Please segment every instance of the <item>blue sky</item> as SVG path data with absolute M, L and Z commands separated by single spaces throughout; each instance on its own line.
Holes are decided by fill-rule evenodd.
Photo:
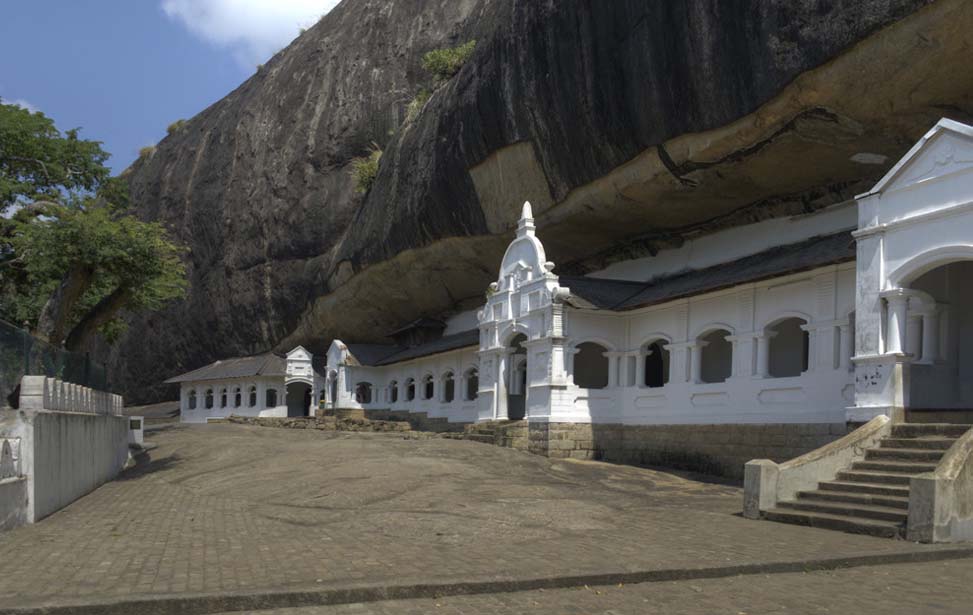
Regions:
M 60 129 L 82 127 L 82 137 L 103 141 L 105 149 L 112 154 L 109 164 L 117 174 L 136 158 L 141 147 L 159 142 L 171 121 L 191 117 L 230 92 L 252 74 L 256 66 L 292 40 L 303 26 L 311 25 L 338 0 L 3 0 L 3 18 L 0 22 L 0 96 L 6 103 L 18 101 L 52 117 Z

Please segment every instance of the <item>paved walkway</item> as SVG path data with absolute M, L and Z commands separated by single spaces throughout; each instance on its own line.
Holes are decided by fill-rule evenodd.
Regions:
M 260 615 L 520 615 L 526 613 L 537 615 L 747 615 L 793 614 L 970 615 L 973 598 L 970 582 L 973 577 L 973 560 L 918 564 L 906 564 L 858 568 L 829 572 L 780 574 L 604 587 L 595 587 L 416 600 L 408 600 L 262 611 Z
M 151 432 L 152 460 L 39 523 L 0 535 L 0 607 L 127 599 L 161 594 L 224 593 L 310 588 L 506 580 L 797 561 L 870 554 L 928 553 L 933 547 L 740 518 L 741 496 L 739 488 L 690 480 L 668 473 L 605 464 L 551 460 L 493 446 L 441 439 L 413 440 L 386 434 L 340 434 L 225 425 L 174 426 Z

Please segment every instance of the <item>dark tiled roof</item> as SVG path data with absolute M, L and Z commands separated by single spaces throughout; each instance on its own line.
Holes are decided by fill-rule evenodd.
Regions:
M 716 266 L 658 278 L 648 282 L 637 282 L 577 276 L 559 276 L 560 284 L 569 288 L 573 297 L 580 298 L 579 306 L 618 311 L 634 309 L 781 275 L 854 260 L 856 252 L 854 240 L 849 230 L 837 234 L 815 237 L 799 243 L 776 247 L 760 253 Z
M 378 366 L 383 366 L 468 347 L 479 345 L 479 329 L 470 330 L 450 335 L 416 346 L 404 349 L 390 346 L 385 347 L 394 349 L 394 352 L 376 360 L 372 363 L 363 363 L 363 365 Z M 356 355 L 360 362 L 363 360 Z M 353 346 L 349 345 L 349 350 Z
M 262 355 L 221 360 L 200 368 L 166 380 L 165 383 L 177 383 L 191 381 L 218 380 L 234 378 L 242 378 L 258 376 L 284 376 L 286 369 L 286 359 L 273 353 L 267 353 Z
M 400 346 L 385 344 L 361 344 L 354 343 L 346 345 L 352 357 L 361 365 L 366 366 L 373 366 L 378 364 L 382 359 L 404 350 L 404 348 Z

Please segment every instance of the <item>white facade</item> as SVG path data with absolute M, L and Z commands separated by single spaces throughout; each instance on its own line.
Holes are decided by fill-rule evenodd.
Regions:
M 225 418 L 231 415 L 261 417 L 314 416 L 323 386 L 323 379 L 313 370 L 311 353 L 299 346 L 288 353 L 281 363 L 281 373 L 262 374 L 256 369 L 252 375 L 233 377 L 209 378 L 207 374 L 220 371 L 206 368 L 188 374 L 190 379 L 180 380 L 180 410 L 182 422 L 204 423 L 209 420 Z M 222 363 L 217 361 L 211 368 Z M 199 372 L 200 378 L 192 377 Z
M 856 403 L 848 415 L 858 421 L 884 413 L 895 418 L 902 408 L 973 408 L 973 293 L 970 288 L 973 272 L 973 127 L 942 119 L 871 191 L 859 196 L 859 229 L 855 234 L 857 240 L 856 381 Z
M 182 415 L 199 418 L 247 413 L 269 416 L 287 416 L 284 385 L 300 379 L 327 408 L 406 410 L 463 422 L 525 418 L 533 422 L 649 425 L 806 423 L 838 424 L 886 414 L 899 421 L 906 408 L 973 408 L 973 287 L 963 281 L 973 279 L 973 128 L 944 119 L 871 191 L 846 204 L 813 214 L 735 228 L 691 241 L 655 257 L 619 263 L 585 278 L 558 277 L 536 234 L 531 209 L 527 204 L 481 311 L 462 314 L 446 325 L 446 333 L 463 343 L 433 345 L 400 361 L 376 359 L 376 350 L 335 341 L 328 350 L 326 374 L 314 375 L 309 354 L 300 347 L 289 354 L 287 378 L 185 383 Z M 822 238 L 832 247 L 821 263 L 794 258 L 794 266 L 724 284 L 709 282 L 698 290 L 638 304 L 605 307 L 590 299 L 599 285 L 650 290 L 682 272 L 712 271 L 764 255 L 776 247 L 797 250 Z M 222 405 L 222 389 L 237 390 L 256 390 L 256 406 Z M 265 399 L 270 389 L 277 389 L 276 405 Z M 196 409 L 190 408 L 188 391 L 196 391 Z M 203 398 L 214 390 L 213 408 Z M 479 338 L 462 335 L 474 326 Z M 849 250 L 854 235 L 858 253 Z

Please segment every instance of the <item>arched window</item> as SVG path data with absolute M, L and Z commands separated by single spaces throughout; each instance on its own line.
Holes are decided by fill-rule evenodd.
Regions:
M 367 382 L 362 382 L 355 385 L 355 401 L 361 404 L 370 404 L 372 400 L 372 385 Z
M 469 401 L 476 400 L 478 396 L 478 389 L 479 385 L 478 378 L 478 368 L 471 368 L 464 374 L 465 388 L 465 393 L 464 398 Z
M 236 387 L 234 391 L 234 407 L 239 408 L 242 404 L 242 391 L 240 387 Z
M 251 386 L 249 390 L 249 407 L 257 407 L 257 386 Z
M 731 333 L 721 328 L 710 332 L 699 338 L 700 345 L 693 351 L 700 352 L 700 380 L 704 383 L 722 383 L 732 374 L 732 343 L 725 338 Z
M 188 408 L 191 410 L 195 410 L 197 407 L 197 393 L 195 389 L 190 389 L 188 395 Z
M 658 340 L 646 345 L 643 349 L 644 357 L 644 364 L 643 385 L 650 388 L 657 388 L 662 387 L 669 381 L 670 361 L 670 353 L 664 340 Z
M 406 382 L 406 401 L 414 401 L 416 393 L 416 387 L 415 382 L 413 378 L 409 378 Z
M 792 316 L 767 327 L 766 332 L 769 337 L 768 359 L 768 375 L 773 378 L 792 377 L 800 376 L 808 367 L 809 343 L 809 334 L 800 327 L 808 323 L 803 319 Z
M 593 342 L 585 342 L 577 346 L 577 351 L 574 357 L 574 384 L 583 388 L 598 389 L 605 388 L 608 384 L 609 360 L 605 355 L 607 348 Z
M 273 408 L 277 406 L 278 400 L 278 394 L 277 390 L 269 387 L 266 391 L 266 408 Z
M 212 409 L 214 406 L 214 393 L 213 389 L 207 389 L 205 395 L 205 409 Z
M 449 403 L 453 401 L 455 396 L 455 388 L 454 375 L 452 371 L 447 371 L 443 377 L 443 381 L 442 402 Z
M 228 391 L 225 387 L 221 389 L 220 402 L 220 407 L 224 408 L 228 407 Z
M 398 382 L 393 380 L 389 385 L 389 399 L 390 403 L 396 403 L 398 400 Z
M 428 375 L 423 378 L 423 400 L 429 400 L 433 399 L 434 395 L 434 380 L 432 375 Z

